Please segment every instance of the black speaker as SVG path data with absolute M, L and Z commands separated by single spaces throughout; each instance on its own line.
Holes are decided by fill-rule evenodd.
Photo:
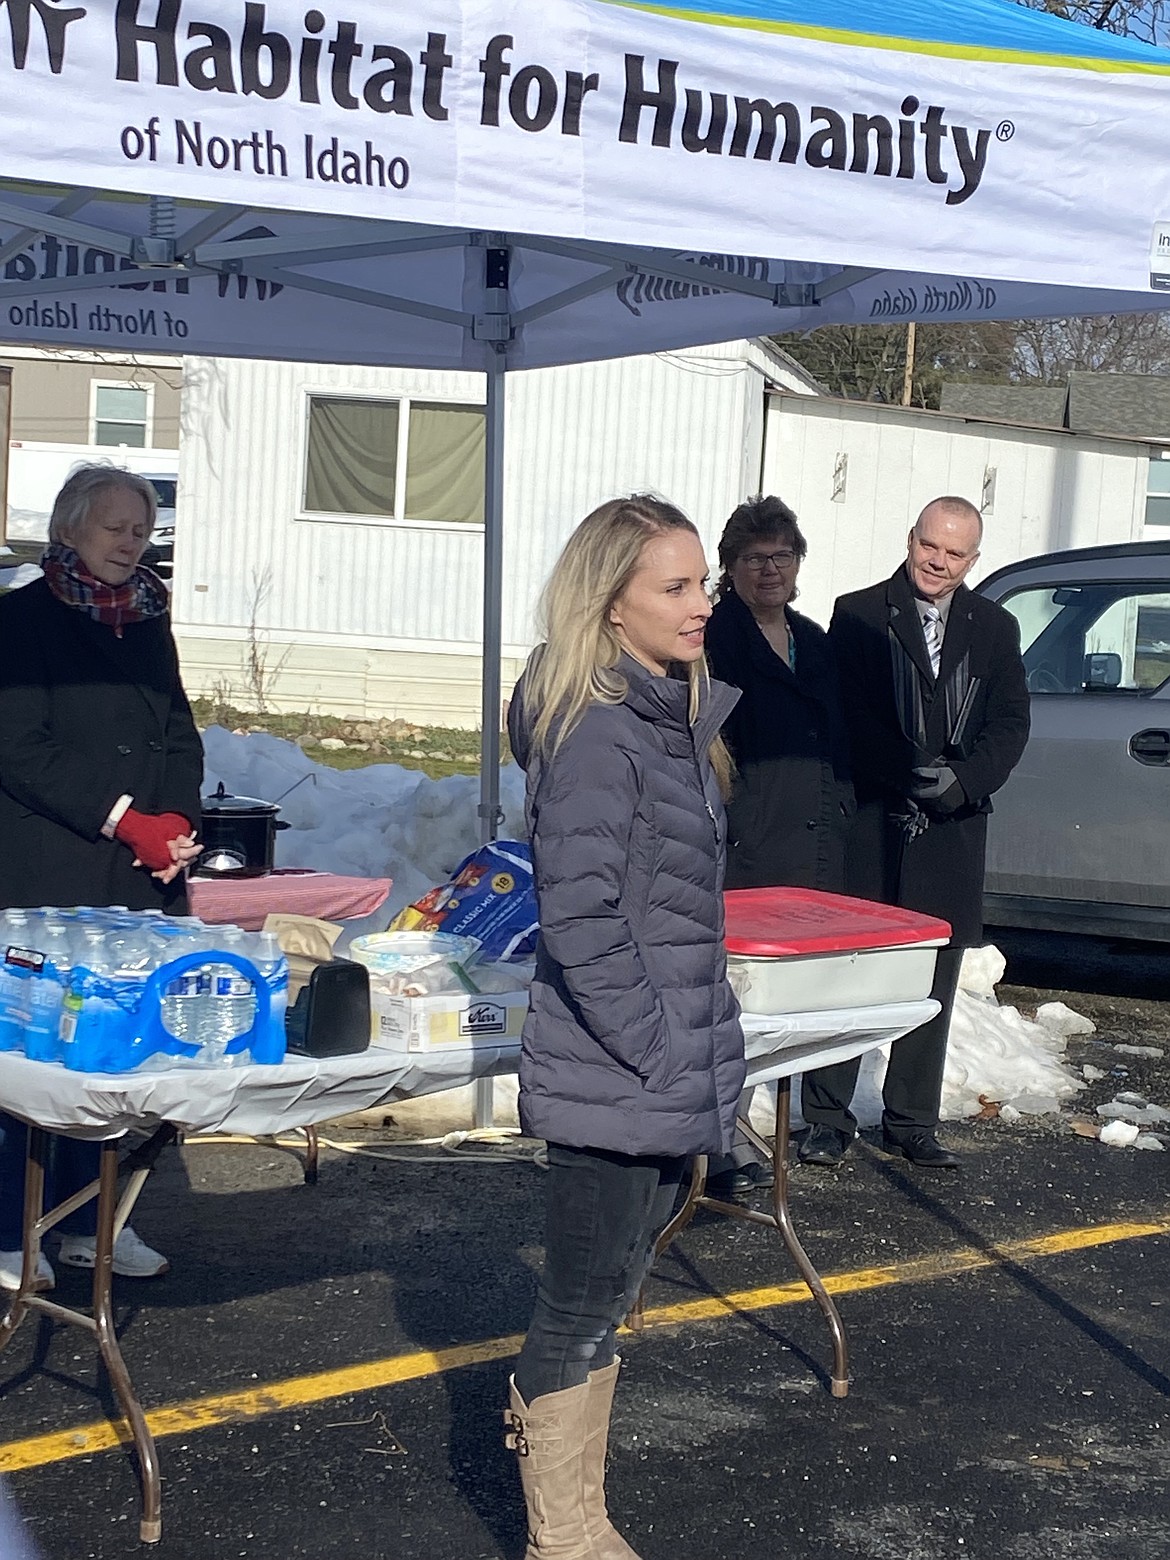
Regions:
M 288 1050 L 321 1058 L 362 1053 L 370 1046 L 371 1018 L 368 969 L 356 962 L 338 958 L 317 966 L 285 1017 Z

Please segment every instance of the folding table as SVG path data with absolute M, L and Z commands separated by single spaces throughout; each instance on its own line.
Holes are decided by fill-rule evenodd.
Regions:
M 92 1333 L 136 1447 L 142 1489 L 141 1540 L 154 1543 L 161 1537 L 161 1493 L 156 1448 L 114 1331 L 111 1300 L 112 1252 L 117 1233 L 125 1223 L 160 1150 L 179 1133 L 230 1132 L 262 1137 L 517 1070 L 517 1049 L 480 1046 L 469 1050 L 413 1056 L 373 1048 L 360 1055 L 325 1059 L 291 1057 L 279 1065 L 211 1069 L 171 1068 L 114 1075 L 76 1073 L 12 1053 L 0 1053 L 0 1097 L 5 1109 L 29 1123 L 24 1216 L 23 1280 L 0 1327 L 1 1349 L 31 1310 Z M 750 1081 L 785 1080 L 802 1067 L 846 1059 L 889 1041 L 933 1015 L 937 1006 L 929 1001 L 886 1007 L 749 1020 L 746 1029 Z M 97 1261 L 93 1275 L 92 1314 L 67 1308 L 36 1292 L 35 1273 L 42 1237 L 71 1210 L 97 1197 Z M 96 1181 L 50 1212 L 42 1209 L 47 1132 L 59 1132 L 101 1142 L 100 1174 Z M 154 1134 L 119 1166 L 118 1143 L 131 1128 Z M 821 1284 L 806 1257 L 801 1272 L 811 1286 Z M 119 1198 L 117 1186 L 120 1169 L 130 1170 L 130 1180 Z M 830 1318 L 836 1315 L 826 1294 L 821 1306 Z

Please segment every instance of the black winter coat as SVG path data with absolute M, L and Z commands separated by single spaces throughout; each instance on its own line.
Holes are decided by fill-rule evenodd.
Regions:
M 987 819 L 993 793 L 1002 787 L 1025 750 L 1030 714 L 1017 621 L 1002 607 L 960 586 L 952 598 L 936 687 L 908 574 L 903 567 L 888 581 L 838 599 L 829 632 L 839 665 L 846 717 L 850 731 L 858 811 L 849 844 L 847 882 L 850 893 L 941 917 L 951 923 L 954 946 L 976 946 L 982 941 L 982 903 Z M 949 816 L 931 819 L 927 829 L 908 843 L 897 817 L 905 812 L 913 766 L 923 761 L 902 729 L 896 701 L 892 633 L 912 660 L 923 697 L 929 755 L 951 766 L 963 788 L 965 803 Z M 948 747 L 948 715 L 942 691 L 966 655 L 971 679 L 978 681 L 959 752 Z
M 685 681 L 654 676 L 625 655 L 619 667 L 630 683 L 624 703 L 591 705 L 551 759 L 530 748 L 521 684 L 511 706 L 509 728 L 514 752 L 527 771 L 527 808 L 540 917 L 540 939 L 520 1064 L 520 1117 L 525 1133 L 561 1144 L 643 1156 L 712 1153 L 728 1150 L 745 1073 L 744 1046 L 736 1001 L 727 982 L 722 891 L 725 841 L 724 805 L 706 751 L 738 695 L 714 682 L 693 730 L 687 720 L 688 689 Z
M 743 693 L 723 730 L 738 771 L 728 809 L 728 889 L 790 885 L 842 893 L 845 880 L 845 849 L 853 803 L 847 733 L 841 706 L 836 664 L 824 630 L 792 609 L 787 612 L 795 650 L 793 671 L 772 649 L 746 604 L 731 590 L 716 605 L 707 627 L 706 649 L 713 674 Z
M 140 812 L 177 812 L 199 827 L 202 746 L 180 681 L 175 648 L 166 616 L 126 625 L 120 640 L 112 628 L 57 600 L 42 579 L 0 599 L 0 907 L 87 904 L 152 908 L 180 914 L 187 904 L 183 877 L 165 887 L 144 868 L 134 868 L 129 847 L 99 833 L 114 803 L 127 792 Z

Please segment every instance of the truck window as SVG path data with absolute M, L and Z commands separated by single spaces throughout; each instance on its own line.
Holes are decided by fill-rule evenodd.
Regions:
M 1170 582 L 1138 586 L 1114 583 L 1050 586 L 1019 591 L 1002 602 L 1020 624 L 1022 649 L 1029 690 L 1035 695 L 1133 693 L 1159 688 L 1170 676 Z

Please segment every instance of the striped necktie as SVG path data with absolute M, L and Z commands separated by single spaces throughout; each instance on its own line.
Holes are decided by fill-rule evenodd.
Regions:
M 937 678 L 940 664 L 943 641 L 943 632 L 940 608 L 931 604 L 923 609 L 922 617 L 924 636 L 933 674 Z

